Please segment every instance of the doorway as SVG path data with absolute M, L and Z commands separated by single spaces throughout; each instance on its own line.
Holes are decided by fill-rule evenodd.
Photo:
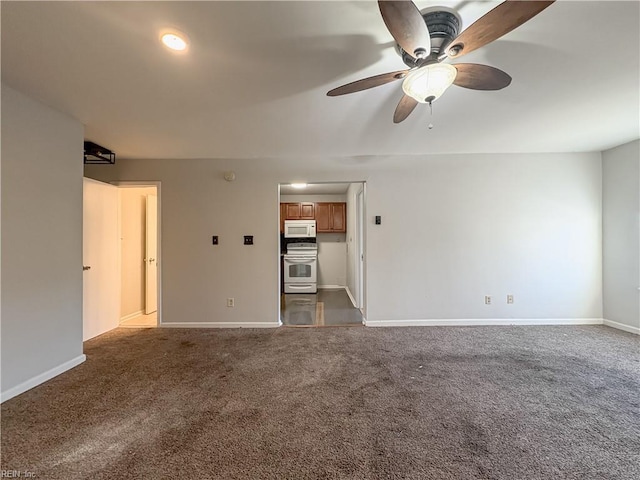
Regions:
M 279 281 L 280 289 L 279 318 L 282 325 L 314 327 L 323 326 L 363 326 L 365 317 L 364 256 L 365 182 L 329 182 L 306 184 L 302 189 L 300 185 L 279 184 L 280 241 L 278 253 L 280 257 Z M 315 259 L 317 278 L 313 279 L 314 293 L 286 293 L 292 290 L 286 286 L 287 277 L 285 270 L 291 262 L 287 262 L 288 257 L 297 258 L 297 242 L 312 242 L 316 251 L 318 255 Z M 285 230 L 285 221 L 291 221 L 290 228 L 297 221 L 311 220 L 315 220 L 316 234 L 314 238 L 286 238 L 284 231 L 292 232 L 291 228 Z M 295 218 L 296 212 L 301 218 Z
M 83 340 L 87 340 L 120 326 L 129 327 L 155 327 L 161 323 L 160 202 L 160 182 L 126 182 L 115 185 L 84 178 L 83 183 Z
M 158 243 L 158 185 L 128 184 L 118 184 L 119 195 L 120 229 L 121 293 L 119 326 L 128 328 L 155 327 L 159 324 L 158 313 L 158 270 L 159 266 Z

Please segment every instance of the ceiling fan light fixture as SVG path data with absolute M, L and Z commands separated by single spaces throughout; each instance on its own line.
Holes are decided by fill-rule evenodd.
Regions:
M 454 66 L 447 64 L 431 64 L 409 73 L 403 82 L 402 86 L 404 93 L 421 103 L 430 103 L 440 97 L 444 92 L 454 81 L 458 72 Z
M 165 47 L 173 51 L 178 52 L 183 52 L 187 50 L 189 42 L 186 35 L 177 31 L 174 30 L 170 31 L 166 31 L 161 34 L 161 41 Z

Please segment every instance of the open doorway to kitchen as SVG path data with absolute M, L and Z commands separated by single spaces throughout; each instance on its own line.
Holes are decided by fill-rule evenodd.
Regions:
M 158 184 L 119 183 L 118 187 L 119 193 L 119 223 L 121 275 L 120 327 L 134 328 L 155 327 L 159 324 L 158 308 L 159 300 L 159 271 L 160 265 L 159 242 Z
M 303 184 L 279 184 L 280 219 L 280 321 L 285 326 L 308 327 L 331 326 L 362 326 L 366 315 L 366 295 L 364 267 L 365 261 L 365 226 L 366 187 L 365 182 L 330 182 Z

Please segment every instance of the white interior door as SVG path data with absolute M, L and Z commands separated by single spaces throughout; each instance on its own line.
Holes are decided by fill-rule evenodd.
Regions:
M 158 252 L 157 245 L 157 196 L 153 195 L 146 195 L 146 231 L 145 276 L 145 314 L 149 314 L 157 311 L 157 290 L 158 286 L 157 277 Z
M 117 187 L 93 180 L 84 178 L 83 183 L 83 340 L 87 340 L 119 326 L 120 308 L 120 268 L 118 226 L 118 191 Z

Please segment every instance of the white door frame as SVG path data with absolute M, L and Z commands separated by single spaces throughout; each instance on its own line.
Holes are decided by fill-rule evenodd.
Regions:
M 365 220 L 366 198 L 365 196 L 366 182 L 362 182 L 362 189 L 356 193 L 356 256 L 356 276 L 357 296 L 356 300 L 357 306 L 360 310 L 366 319 L 365 296 L 366 291 L 365 284 L 365 266 L 366 262 L 365 253 L 365 236 L 366 225 Z
M 357 295 L 358 298 L 354 299 L 364 318 L 366 319 L 366 303 L 367 299 L 366 290 L 366 264 L 367 260 L 366 255 L 366 200 L 367 196 L 366 189 L 366 181 L 362 180 L 346 181 L 319 181 L 317 182 L 309 180 L 308 184 L 347 183 L 354 184 L 359 183 L 362 187 L 356 194 L 356 206 L 355 223 L 356 237 L 359 233 L 361 238 L 356 238 L 355 246 L 356 250 L 356 264 L 354 265 L 356 276 L 356 284 L 360 290 Z M 282 325 L 282 305 L 281 292 L 282 278 L 281 263 L 280 220 L 281 185 L 289 182 L 279 182 L 277 187 L 278 235 L 278 280 L 277 287 L 278 303 L 277 318 L 279 325 Z M 358 218 L 357 198 L 360 194 L 362 196 L 361 217 Z M 364 255 L 362 263 L 360 269 L 359 255 Z
M 133 188 L 156 187 L 157 203 L 157 256 L 160 261 L 157 264 L 157 325 L 158 327 L 162 326 L 162 273 L 163 265 L 161 225 L 161 208 L 161 181 L 116 181 L 110 183 L 120 188 Z

